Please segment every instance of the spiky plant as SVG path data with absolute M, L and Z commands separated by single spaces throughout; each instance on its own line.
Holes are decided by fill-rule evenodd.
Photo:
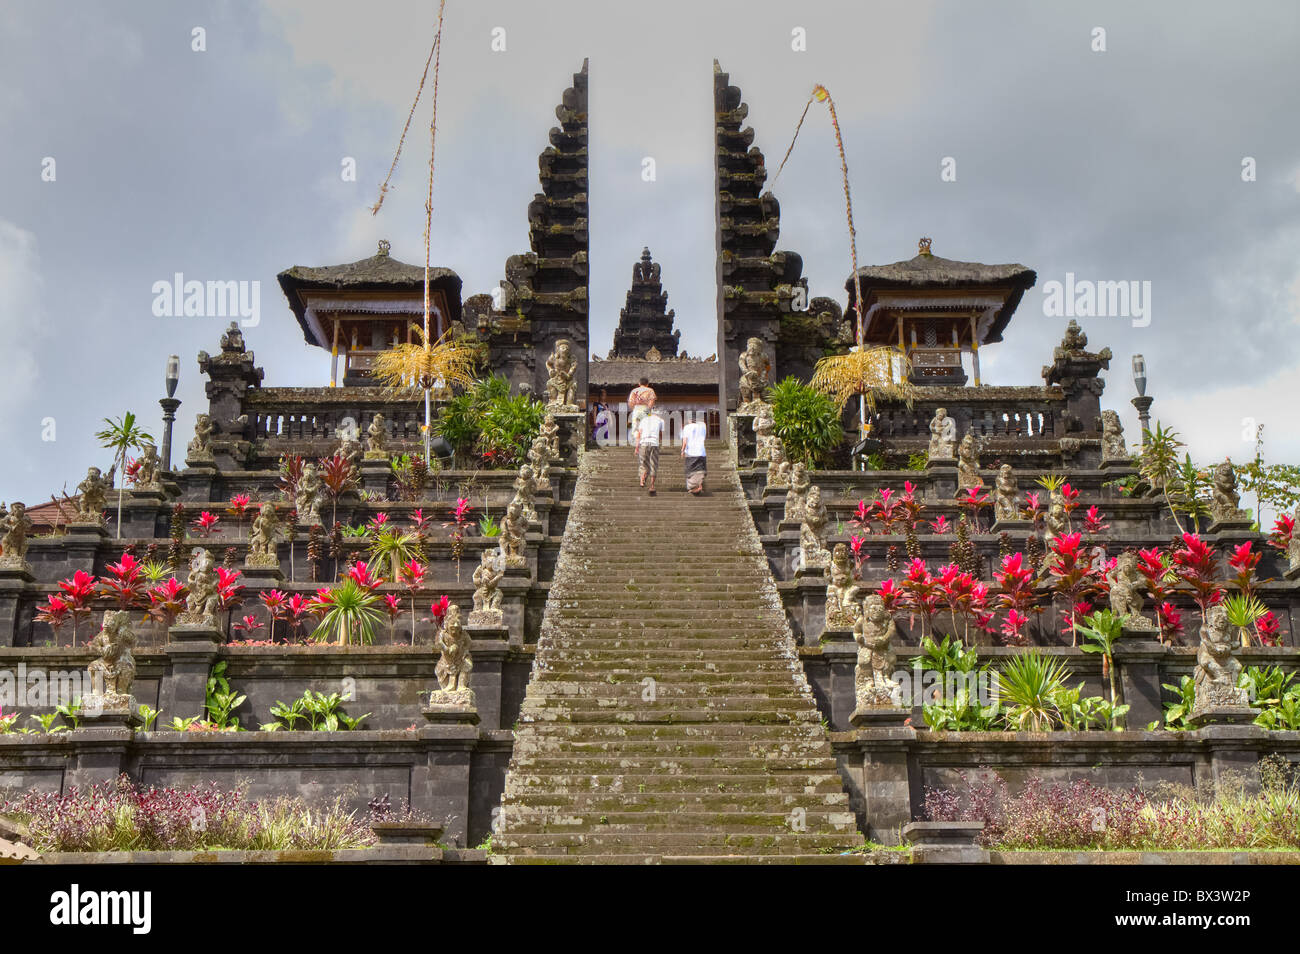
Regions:
M 1004 718 L 1009 726 L 1020 731 L 1041 732 L 1050 730 L 1060 717 L 1056 696 L 1072 676 L 1062 662 L 1032 649 L 1009 659 L 998 675 L 999 700 L 1006 706 Z

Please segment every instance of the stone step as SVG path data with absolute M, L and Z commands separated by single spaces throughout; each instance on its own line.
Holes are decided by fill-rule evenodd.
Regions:
M 494 838 L 494 849 L 547 852 L 563 854 L 638 852 L 686 854 L 731 853 L 742 851 L 794 851 L 800 853 L 812 853 L 822 849 L 837 851 L 860 844 L 860 837 L 850 821 L 848 828 L 824 833 L 811 831 L 802 833 L 744 830 L 685 831 L 666 833 L 562 833 L 556 832 L 511 834 L 505 822 L 499 836 Z
M 605 865 L 695 865 L 699 864 L 742 865 L 845 865 L 861 866 L 872 862 L 862 853 L 834 852 L 815 854 L 797 854 L 783 850 L 768 854 L 660 855 L 631 852 L 624 854 L 600 854 L 596 853 L 576 855 L 524 854 L 512 856 L 510 864 L 533 865 L 571 865 L 582 864 Z
M 763 811 L 746 806 L 733 810 L 690 809 L 638 807 L 634 798 L 628 798 L 621 811 L 619 806 L 603 810 L 569 812 L 563 809 L 526 807 L 516 804 L 505 804 L 499 819 L 518 836 L 553 833 L 566 838 L 578 835 L 668 837 L 685 832 L 695 832 L 708 836 L 723 832 L 817 833 L 827 835 L 843 831 L 856 831 L 856 818 L 844 806 L 813 804 L 792 804 L 785 808 L 779 803 L 784 796 L 775 796 L 769 810 Z M 847 798 L 841 793 L 838 797 L 847 803 Z
M 720 722 L 743 722 L 751 724 L 782 724 L 803 722 L 818 723 L 820 719 L 818 711 L 793 706 L 768 709 L 740 709 L 736 710 L 700 708 L 666 709 L 657 711 L 649 709 L 627 710 L 597 710 L 589 711 L 539 706 L 525 702 L 519 714 L 519 723 L 538 722 L 601 723 L 620 722 L 653 724 L 658 723 L 694 724 Z
M 696 798 L 700 790 L 739 795 L 757 793 L 818 795 L 827 794 L 844 795 L 840 776 L 832 771 L 821 775 L 801 773 L 797 776 L 760 773 L 744 775 L 717 773 L 692 775 L 634 774 L 545 774 L 520 771 L 514 792 L 505 794 L 507 799 L 516 799 L 527 793 L 567 788 L 575 792 L 598 792 L 612 796 L 626 792 L 640 795 L 687 794 Z M 540 804 L 545 803 L 546 796 L 541 796 Z

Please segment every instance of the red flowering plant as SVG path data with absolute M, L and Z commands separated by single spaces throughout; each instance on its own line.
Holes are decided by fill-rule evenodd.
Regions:
M 50 625 L 57 641 L 58 633 L 62 626 L 73 618 L 70 604 L 61 597 L 55 594 L 47 594 L 45 605 L 39 605 L 35 617 L 35 621 Z
M 147 582 L 143 575 L 141 562 L 128 552 L 124 552 L 119 562 L 107 564 L 106 568 L 107 574 L 99 579 L 100 590 L 99 594 L 114 601 L 119 610 L 129 610 L 147 605 Z
M 1285 555 L 1288 551 L 1295 528 L 1295 518 L 1290 515 L 1284 514 L 1278 517 L 1268 538 L 1268 544 Z
M 962 640 L 968 644 L 973 623 L 978 641 L 978 633 L 988 631 L 993 614 L 987 610 L 988 594 L 987 586 L 975 579 L 971 573 L 963 571 L 953 563 L 940 568 L 936 581 L 943 601 L 947 605 L 955 630 L 960 617 L 963 628 Z
M 1191 589 L 1194 601 L 1200 610 L 1203 622 L 1210 607 L 1220 602 L 1223 595 L 1217 578 L 1218 574 L 1217 555 L 1213 546 L 1203 541 L 1194 533 L 1184 533 L 1182 536 L 1184 547 L 1173 552 L 1171 558 L 1171 565 L 1179 581 Z
M 314 615 L 314 611 L 311 599 L 299 594 L 292 594 L 288 599 L 284 608 L 284 618 L 289 624 L 291 634 L 296 633 L 303 638 L 302 626 Z
M 1084 521 L 1083 532 L 1090 534 L 1098 534 L 1110 529 L 1110 524 L 1106 523 L 1104 513 L 1094 504 L 1089 507 L 1084 516 Z
M 428 567 L 414 559 L 410 559 L 399 568 L 399 574 L 402 586 L 407 590 L 411 601 L 411 620 L 412 624 L 411 637 L 411 645 L 414 645 L 414 640 L 416 625 L 416 601 L 418 592 L 422 589 L 424 580 Z
M 930 572 L 921 558 L 911 560 L 901 585 L 904 596 L 902 602 L 913 618 L 919 616 L 922 624 L 922 637 L 933 634 L 933 615 L 945 599 L 939 583 Z
M 273 643 L 275 636 L 275 623 L 287 618 L 287 609 L 288 597 L 285 592 L 275 589 L 264 590 L 259 593 L 259 599 L 267 610 L 270 618 L 270 630 L 269 635 Z
M 1275 647 L 1281 645 L 1281 638 L 1280 623 L 1272 611 L 1267 611 L 1255 621 L 1255 629 L 1261 645 Z
M 96 595 L 96 578 L 81 570 L 77 570 L 72 577 L 59 581 L 58 585 L 62 593 L 61 599 L 67 606 L 73 622 L 73 644 L 75 648 L 79 621 L 90 617 L 92 610 L 92 602 Z
M 390 643 L 395 643 L 395 622 L 398 616 L 403 612 L 403 608 L 400 597 L 394 593 L 384 594 L 384 598 L 380 605 L 381 610 L 385 612 L 389 619 L 390 625 Z
M 140 470 L 142 466 L 143 460 L 136 458 L 132 458 L 127 463 L 124 469 L 124 475 L 126 482 L 132 485 L 138 483 Z
M 234 624 L 231 628 L 235 631 L 244 633 L 246 641 L 251 639 L 252 635 L 262 628 L 264 624 L 260 622 L 254 614 L 248 614 L 243 616 L 241 621 Z
M 872 519 L 872 508 L 867 505 L 866 501 L 859 499 L 856 509 L 849 519 L 849 523 L 858 534 L 869 534 L 873 531 L 871 527 Z
M 1070 483 L 1067 482 L 1062 484 L 1060 490 L 1063 501 L 1063 506 L 1067 519 L 1067 525 L 1071 518 L 1071 514 L 1081 505 L 1079 500 L 1080 492 L 1072 487 Z
M 975 487 L 966 489 L 966 495 L 958 498 L 958 505 L 961 509 L 969 514 L 969 521 L 973 532 L 978 533 L 983 532 L 979 517 L 980 510 L 991 506 L 991 500 L 986 489 L 982 487 Z
M 168 580 L 158 583 L 148 591 L 149 606 L 148 615 L 162 625 L 164 630 L 169 628 L 184 609 L 188 588 L 174 577 L 170 577 Z
M 1172 614 L 1169 618 L 1177 625 L 1166 626 L 1162 617 L 1158 614 L 1157 622 L 1160 626 L 1159 640 L 1169 645 L 1182 632 L 1181 616 L 1175 607 L 1167 601 L 1167 597 L 1172 591 L 1178 579 L 1169 566 L 1169 559 L 1158 547 L 1138 551 L 1137 569 L 1144 579 L 1146 587 L 1156 605 L 1160 607 L 1167 606 Z
M 449 512 L 452 519 L 443 525 L 450 530 L 450 538 L 452 542 L 452 554 L 455 560 L 457 569 L 457 582 L 460 583 L 461 561 L 463 554 L 466 529 L 470 522 L 470 514 L 473 509 L 466 498 L 458 498 L 455 507 Z
M 1160 630 L 1162 640 L 1171 644 L 1181 636 L 1183 632 L 1182 614 L 1172 603 L 1165 601 L 1160 603 L 1157 613 L 1157 620 Z
M 905 599 L 905 593 L 892 578 L 881 582 L 876 594 L 880 596 L 884 609 L 891 614 L 901 607 Z
M 1041 608 L 1037 607 L 1037 593 L 1034 582 L 1034 570 L 1027 562 L 1022 551 L 1003 556 L 1000 570 L 994 571 L 993 577 L 999 585 L 998 604 L 1009 611 L 1000 632 L 1009 645 L 1028 645 L 1028 640 L 1023 628 L 1029 620 L 1029 612 L 1041 612 Z
M 234 494 L 230 500 L 229 505 L 226 509 L 227 513 L 235 516 L 237 523 L 237 533 L 242 531 L 242 525 L 243 519 L 248 510 L 251 499 L 249 494 Z
M 1057 595 L 1066 599 L 1070 606 L 1068 625 L 1071 631 L 1072 645 L 1077 645 L 1076 617 L 1082 612 L 1090 612 L 1091 608 L 1087 600 L 1097 589 L 1098 574 L 1087 554 L 1081 547 L 1082 534 L 1076 532 L 1059 535 L 1051 541 L 1049 558 L 1047 565 L 1054 589 Z M 1061 632 L 1065 631 L 1064 621 Z
M 923 521 L 923 514 L 925 510 L 925 505 L 917 499 L 915 493 L 917 487 L 908 480 L 904 485 L 904 491 L 897 503 L 898 515 L 896 521 L 905 531 L 914 532 Z
M 1020 510 L 1020 514 L 1023 519 L 1030 521 L 1035 531 L 1040 530 L 1045 520 L 1046 512 L 1041 500 L 1041 495 L 1037 492 L 1026 492 L 1026 506 Z
M 387 581 L 383 578 L 371 572 L 368 562 L 363 561 L 357 561 L 344 572 L 344 579 L 350 579 L 363 589 L 372 592 Z
M 1235 547 L 1232 554 L 1228 559 L 1228 565 L 1236 574 L 1232 582 L 1243 596 L 1252 596 L 1255 592 L 1255 573 L 1262 557 L 1261 553 L 1252 550 L 1252 543 L 1248 540 Z
M 331 523 L 337 523 L 337 502 L 344 493 L 358 485 L 359 479 L 355 468 L 348 459 L 339 454 L 320 459 L 318 471 L 321 482 L 332 503 Z
M 898 509 L 898 501 L 893 499 L 894 491 L 890 488 L 883 488 L 878 491 L 877 499 L 871 502 L 869 519 L 877 520 L 881 525 L 881 532 L 886 534 L 895 532 L 895 525 L 902 515 Z
M 428 622 L 433 622 L 436 628 L 440 629 L 450 606 L 450 601 L 448 596 L 444 594 L 436 601 L 430 605 L 430 617 L 426 617 L 423 621 Z
M 220 516 L 205 510 L 193 521 L 191 525 L 194 530 L 205 537 L 209 537 L 214 533 L 218 533 L 222 531 L 217 525 L 220 520 Z
M 217 566 L 216 570 L 218 581 L 219 610 L 229 613 L 233 613 L 234 608 L 242 602 L 242 594 L 245 586 L 237 581 L 241 575 L 240 571 L 221 566 Z
M 859 581 L 862 577 L 862 566 L 869 557 L 864 548 L 865 538 L 855 534 L 850 539 L 850 549 L 852 558 L 854 562 L 854 579 Z
M 945 515 L 939 515 L 936 519 L 930 522 L 932 532 L 940 535 L 948 533 L 951 529 L 951 526 Z

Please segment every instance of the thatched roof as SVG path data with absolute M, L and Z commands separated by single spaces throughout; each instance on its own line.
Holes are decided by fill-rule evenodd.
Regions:
M 294 266 L 278 274 L 278 281 L 309 343 L 315 343 L 305 320 L 306 302 L 302 293 L 314 291 L 364 291 L 417 293 L 422 298 L 425 267 L 402 262 L 389 256 L 387 241 L 380 241 L 377 255 L 350 263 L 323 267 Z M 460 321 L 462 280 L 452 269 L 431 266 L 429 270 L 430 287 L 442 290 L 447 300 L 451 321 Z
M 692 358 L 663 360 L 653 360 L 629 358 L 613 358 L 608 360 L 592 359 L 588 366 L 588 380 L 590 388 L 618 389 L 635 387 L 642 376 L 648 378 L 654 388 L 717 388 L 719 383 L 719 362 Z
M 1033 270 L 1019 264 L 988 265 L 981 263 L 954 261 L 923 252 L 911 259 L 886 265 L 860 267 L 857 272 L 865 303 L 870 304 L 871 292 L 879 290 L 922 290 L 1003 289 L 1009 293 L 1005 304 L 998 312 L 985 340 L 989 342 L 1001 340 L 1001 334 L 1025 292 L 1035 284 L 1037 276 Z M 851 314 L 856 305 L 854 282 L 852 274 L 845 282 L 849 300 L 846 316 Z

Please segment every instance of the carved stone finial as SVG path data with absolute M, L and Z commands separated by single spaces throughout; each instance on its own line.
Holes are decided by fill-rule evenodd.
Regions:
M 932 239 L 929 237 L 921 237 L 918 242 L 918 254 L 927 256 L 931 255 Z
M 390 252 L 391 245 L 389 241 L 385 239 L 378 240 L 377 255 L 380 257 L 387 257 Z

